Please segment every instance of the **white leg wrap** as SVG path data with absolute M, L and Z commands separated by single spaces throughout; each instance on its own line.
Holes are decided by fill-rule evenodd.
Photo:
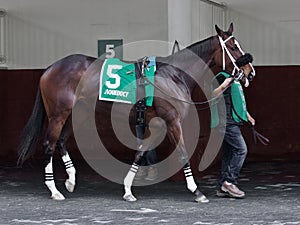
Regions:
M 75 187 L 76 182 L 76 178 L 75 177 L 76 171 L 71 159 L 68 153 L 66 153 L 63 157 L 62 155 L 62 159 L 65 165 L 66 171 L 69 177 L 66 181 L 65 184 L 66 187 L 69 192 L 73 192 Z
M 65 154 L 67 155 L 62 156 L 62 159 L 65 165 L 66 171 L 69 176 L 69 180 L 74 183 L 75 183 L 75 177 L 76 171 L 71 159 L 72 158 L 70 158 L 68 153 Z
M 51 194 L 51 198 L 55 199 L 56 200 L 63 200 L 65 199 L 63 195 L 58 191 L 55 185 L 53 171 L 52 160 L 52 156 L 49 163 L 45 168 L 45 183 L 49 190 L 50 190 Z
M 186 178 L 187 183 L 187 187 L 191 192 L 195 192 L 197 188 L 197 186 L 195 182 L 193 177 L 191 176 Z
M 191 192 L 195 192 L 197 188 L 197 186 L 194 180 L 190 167 L 189 166 L 184 168 L 184 172 L 187 184 L 188 191 L 189 189 Z
M 133 164 L 129 171 L 124 180 L 124 185 L 125 193 L 123 197 L 126 201 L 136 201 L 136 199 L 132 194 L 131 188 L 133 181 L 138 169 L 138 165 L 134 164 Z
M 209 201 L 202 192 L 199 191 L 193 177 L 192 172 L 189 165 L 184 168 L 184 173 L 186 178 L 187 186 L 187 187 L 190 191 L 196 195 L 196 197 L 195 201 L 198 202 L 204 203 L 208 203 Z

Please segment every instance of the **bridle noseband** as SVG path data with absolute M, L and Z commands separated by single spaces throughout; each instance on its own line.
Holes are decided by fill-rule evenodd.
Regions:
M 227 42 L 234 37 L 231 35 L 225 40 L 223 40 L 221 36 L 218 36 L 220 44 L 222 48 L 223 71 L 224 70 L 226 69 L 225 58 L 225 53 L 227 54 L 232 63 L 234 67 L 233 72 L 232 70 L 231 76 L 235 78 L 235 79 L 239 81 L 245 78 L 245 87 L 248 87 L 249 85 L 249 80 L 253 80 L 253 79 L 255 76 L 255 71 L 253 66 L 251 62 L 250 61 L 245 63 L 244 65 L 248 64 L 251 66 L 252 70 L 249 75 L 249 77 L 250 78 L 248 79 L 242 70 L 238 67 L 236 63 L 237 59 L 234 58 L 228 49 L 226 45 L 226 41 Z M 242 57 L 246 54 L 245 53 L 240 46 L 237 40 L 236 39 L 234 40 L 235 44 L 242 54 L 241 58 Z

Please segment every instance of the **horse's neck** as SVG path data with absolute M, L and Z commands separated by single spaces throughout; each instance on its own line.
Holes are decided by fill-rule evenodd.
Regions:
M 176 70 L 176 76 L 180 77 L 181 80 L 185 82 L 186 86 L 189 90 L 190 94 L 196 86 L 201 80 L 206 73 L 208 73 L 210 68 L 209 65 L 211 61 L 213 53 L 215 50 L 213 47 L 213 37 L 212 37 L 202 41 L 194 44 L 174 54 L 161 59 L 166 64 L 167 64 L 179 69 Z

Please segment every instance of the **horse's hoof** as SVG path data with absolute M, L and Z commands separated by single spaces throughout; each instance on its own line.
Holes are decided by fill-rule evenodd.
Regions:
M 67 190 L 71 193 L 73 192 L 75 187 L 75 183 L 74 183 L 67 179 L 65 182 L 65 186 Z
M 131 194 L 127 195 L 124 195 L 123 198 L 125 201 L 131 202 L 135 202 L 137 199 Z
M 60 200 L 58 201 L 62 200 L 65 200 L 65 197 L 60 193 L 58 192 L 54 194 L 50 197 L 54 200 Z
M 196 202 L 201 203 L 207 203 L 210 201 L 205 197 L 206 196 L 202 194 L 202 195 L 197 196 L 195 200 Z

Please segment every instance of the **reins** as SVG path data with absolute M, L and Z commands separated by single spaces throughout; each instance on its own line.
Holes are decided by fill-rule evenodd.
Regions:
M 266 146 L 267 145 L 270 143 L 270 140 L 255 130 L 254 125 L 250 124 L 251 126 L 252 133 L 255 145 L 256 143 L 257 145 L 257 140 L 259 140 L 262 144 Z
M 177 98 L 167 93 L 162 89 L 154 83 L 148 79 L 148 78 L 144 73 L 144 68 L 147 67 L 147 63 L 148 57 L 144 57 L 137 62 L 141 62 L 141 65 L 138 64 L 138 67 L 141 75 L 144 80 L 145 81 L 150 85 L 151 85 L 159 91 L 164 95 L 170 99 L 181 102 L 191 105 L 203 105 L 208 104 L 214 101 L 220 97 L 231 85 L 233 81 L 221 92 L 216 96 L 207 101 L 195 102 Z M 204 108 L 198 109 L 197 107 L 197 110 L 205 110 L 210 108 L 209 106 Z M 214 102 L 215 105 L 218 102 Z
M 220 97 L 231 85 L 232 83 L 232 81 L 230 85 L 229 85 L 216 96 L 210 99 L 210 100 L 198 102 L 188 101 L 189 100 L 180 99 L 170 95 L 167 93 L 162 89 L 158 86 L 152 82 L 145 76 L 144 77 L 144 78 L 146 82 L 154 87 L 167 97 L 173 100 L 182 102 L 187 104 L 194 105 L 201 105 L 208 104 L 214 101 Z
M 252 124 L 248 121 L 243 120 L 236 111 L 233 105 L 232 109 L 234 110 L 236 116 L 242 121 L 248 124 L 251 128 L 253 139 L 255 144 L 257 144 L 257 140 L 259 140 L 262 144 L 266 146 L 267 145 L 270 143 L 270 140 L 258 132 L 256 131 L 255 127 L 256 126 Z

